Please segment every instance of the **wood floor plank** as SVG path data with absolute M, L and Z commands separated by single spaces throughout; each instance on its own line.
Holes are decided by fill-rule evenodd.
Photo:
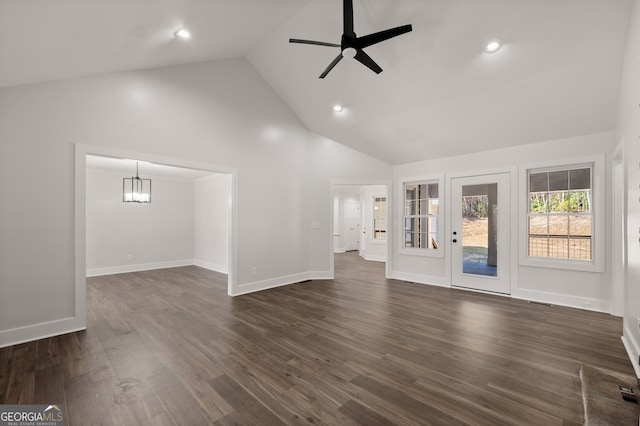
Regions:
M 551 425 L 562 425 L 563 418 L 538 408 L 534 408 L 522 402 L 511 399 L 509 404 L 505 404 L 505 396 L 492 391 L 488 388 L 479 388 L 471 385 L 434 372 L 427 378 L 418 378 L 415 383 L 417 387 L 426 390 L 423 394 L 431 400 L 435 400 L 453 410 L 463 407 L 465 411 L 471 407 L 477 414 L 477 419 L 485 418 L 485 424 L 517 424 L 522 423 L 522 419 L 526 419 L 530 424 Z M 527 391 L 524 387 L 519 394 L 526 397 Z M 577 418 L 582 418 L 578 413 Z
M 155 393 L 153 388 L 144 375 L 143 371 L 127 349 L 122 348 L 118 350 L 111 349 L 107 354 L 109 364 L 116 378 L 117 382 L 113 396 L 115 403 L 119 405 L 120 412 L 125 424 L 136 424 L 142 422 L 147 422 L 155 418 L 160 415 L 166 414 L 164 406 Z
M 364 425 L 391 426 L 395 426 L 395 423 L 384 417 L 353 399 L 350 399 L 338 409 L 338 410 L 359 424 Z
M 16 346 L 13 351 L 14 361 L 8 376 L 5 398 L 6 404 L 28 404 L 33 398 L 36 386 L 35 381 L 37 350 L 37 342 L 30 342 L 22 344 Z
M 148 379 L 156 394 L 166 408 L 166 411 L 176 424 L 195 425 L 206 424 L 216 420 L 211 418 L 210 414 L 203 410 L 196 398 L 178 377 L 169 370 L 164 370 L 156 374 Z
M 299 418 L 308 424 L 323 425 L 340 425 L 349 426 L 358 424 L 339 410 L 340 405 L 336 405 L 332 398 L 328 398 L 326 394 L 319 393 L 316 386 L 312 386 L 306 383 L 302 383 L 293 387 L 280 396 L 280 400 L 284 401 L 284 404 L 289 407 L 291 411 L 295 412 Z
M 39 370 L 52 367 L 59 367 L 61 363 L 59 344 L 59 339 L 53 338 L 48 338 L 38 342 L 36 358 L 36 370 Z
M 37 369 L 35 373 L 35 384 L 34 393 L 32 398 L 29 398 L 29 403 L 53 405 L 66 405 L 66 398 L 64 388 L 64 378 L 61 369 L 57 366 L 54 365 L 43 368 Z
M 117 385 L 116 381 L 106 377 L 105 375 L 93 375 L 88 373 L 78 374 L 65 380 L 65 392 L 67 404 L 66 409 L 67 418 L 69 425 L 105 424 L 106 425 L 124 425 L 117 407 L 113 398 L 113 393 Z
M 13 371 L 13 365 L 15 361 L 14 351 L 16 346 L 9 346 L 11 347 L 0 348 L 0 404 L 7 404 L 6 400 L 6 396 L 8 392 L 10 384 L 10 378 Z
M 335 280 L 309 281 L 230 299 L 226 292 L 226 275 L 192 266 L 91 278 L 87 280 L 87 330 L 0 349 L 0 403 L 64 403 L 70 425 L 102 424 L 115 425 L 157 424 L 162 425 L 387 425 L 576 425 L 584 423 L 579 371 L 585 367 L 627 378 L 634 384 L 633 371 L 621 342 L 622 320 L 608 315 L 563 307 L 540 305 L 498 296 L 384 279 L 384 263 L 363 261 L 356 253 L 335 256 Z
M 235 416 L 242 414 L 244 420 L 239 424 L 281 424 L 283 421 L 263 405 L 241 386 L 227 375 L 224 374 L 208 382 L 210 385 L 235 410 Z M 222 425 L 226 422 L 222 420 Z
M 370 377 L 364 376 L 356 376 L 350 383 L 359 402 L 377 412 L 382 416 L 397 424 L 418 425 L 472 425 L 472 421 L 462 421 L 431 405 L 423 403 L 397 390 Z

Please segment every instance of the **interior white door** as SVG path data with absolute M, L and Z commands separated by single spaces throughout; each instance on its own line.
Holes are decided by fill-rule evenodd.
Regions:
M 359 250 L 360 228 L 360 203 L 356 202 L 344 202 L 344 227 L 345 249 L 346 251 Z
M 496 174 L 455 178 L 451 179 L 452 197 L 451 219 L 452 229 L 451 241 L 452 253 L 452 285 L 462 287 L 506 294 L 510 294 L 510 177 L 509 173 Z

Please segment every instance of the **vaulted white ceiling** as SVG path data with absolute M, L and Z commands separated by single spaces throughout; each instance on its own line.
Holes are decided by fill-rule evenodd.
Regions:
M 323 81 L 317 77 L 339 52 L 337 48 L 287 43 L 290 37 L 339 43 L 342 30 L 342 0 L 0 0 L 0 87 L 111 72 L 246 56 L 289 107 L 313 131 L 393 164 L 402 163 L 604 131 L 613 129 L 631 0 L 354 0 L 355 31 L 361 35 L 411 23 L 414 31 L 365 49 L 384 70 L 379 76 L 353 60 L 343 59 Z M 485 44 L 494 37 L 503 40 L 503 49 L 491 55 L 484 52 Z M 187 42 L 173 38 L 174 30 L 188 26 L 194 37 Z M 342 114 L 332 111 L 334 103 L 344 105 Z

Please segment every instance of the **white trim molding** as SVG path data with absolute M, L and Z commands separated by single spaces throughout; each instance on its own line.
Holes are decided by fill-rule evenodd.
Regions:
M 237 291 L 231 296 L 237 296 L 283 286 L 298 283 L 309 280 L 309 273 L 301 273 L 297 274 L 253 282 L 237 285 Z
M 397 185 L 397 193 L 401 195 L 398 201 L 398 209 L 396 212 L 399 226 L 389 227 L 388 228 L 397 228 L 398 244 L 398 255 L 403 255 L 440 258 L 445 258 L 445 219 L 447 211 L 444 200 L 446 200 L 445 191 L 447 187 L 444 173 L 430 174 L 417 177 L 404 177 L 398 180 Z M 404 230 L 405 204 L 405 185 L 410 183 L 423 184 L 438 184 L 438 213 L 437 217 L 438 249 L 406 247 L 404 241 L 405 237 Z M 387 212 L 392 212 L 394 208 L 390 208 Z M 389 236 L 387 241 L 393 241 Z
M 330 271 L 309 271 L 308 274 L 307 279 L 312 280 L 330 280 L 334 279 L 334 274 Z
M 451 288 L 450 281 L 447 277 L 443 277 L 401 272 L 402 271 L 392 271 L 387 278 L 402 281 L 410 282 L 427 285 L 431 285 L 439 287 Z
M 363 254 L 361 254 L 361 256 L 364 260 L 369 261 L 382 262 L 386 262 L 386 256 L 384 255 L 373 255 L 365 253 Z
M 86 330 L 86 324 L 81 322 L 79 318 L 68 318 L 7 330 L 0 332 L 0 348 L 6 347 L 23 343 L 78 331 Z
M 334 275 L 329 271 L 311 271 L 306 272 L 259 281 L 257 281 L 238 285 L 238 291 L 231 296 L 238 296 L 288 285 L 300 283 L 312 280 L 330 280 L 334 278 Z
M 601 154 L 581 158 L 557 159 L 544 162 L 525 164 L 521 164 L 519 168 L 519 197 L 518 201 L 519 225 L 519 265 L 528 266 L 605 273 L 605 243 L 606 237 L 605 222 L 606 208 L 605 204 L 606 184 L 606 170 L 605 155 Z M 592 241 L 593 259 L 589 261 L 529 257 L 527 246 L 529 240 L 527 229 L 527 219 L 529 206 L 528 175 L 529 171 L 539 169 L 545 170 L 556 169 L 561 170 L 570 169 L 577 166 L 592 167 L 592 184 L 593 220 Z
M 640 348 L 637 342 L 630 336 L 633 336 L 632 332 L 625 326 L 623 331 L 623 335 L 621 339 L 635 372 L 637 378 L 640 380 L 640 367 L 639 362 L 640 352 Z
M 612 305 L 611 301 L 576 296 L 547 292 L 522 289 L 513 289 L 512 298 L 519 299 L 535 302 L 574 308 L 610 314 Z
M 193 260 L 193 265 L 206 269 L 216 272 L 227 274 L 228 272 L 228 268 L 226 265 L 218 264 L 213 263 L 198 259 Z
M 152 270 L 169 268 L 196 265 L 195 261 L 192 259 L 186 259 L 184 260 L 180 260 L 140 264 L 124 265 L 111 267 L 95 268 L 87 269 L 86 277 L 91 277 L 108 275 Z

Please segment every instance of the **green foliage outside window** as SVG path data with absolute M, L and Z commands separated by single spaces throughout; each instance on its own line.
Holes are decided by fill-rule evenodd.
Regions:
M 530 193 L 530 213 L 544 213 L 567 212 L 573 212 L 586 213 L 591 211 L 591 191 L 582 191 L 566 192 L 546 192 Z

